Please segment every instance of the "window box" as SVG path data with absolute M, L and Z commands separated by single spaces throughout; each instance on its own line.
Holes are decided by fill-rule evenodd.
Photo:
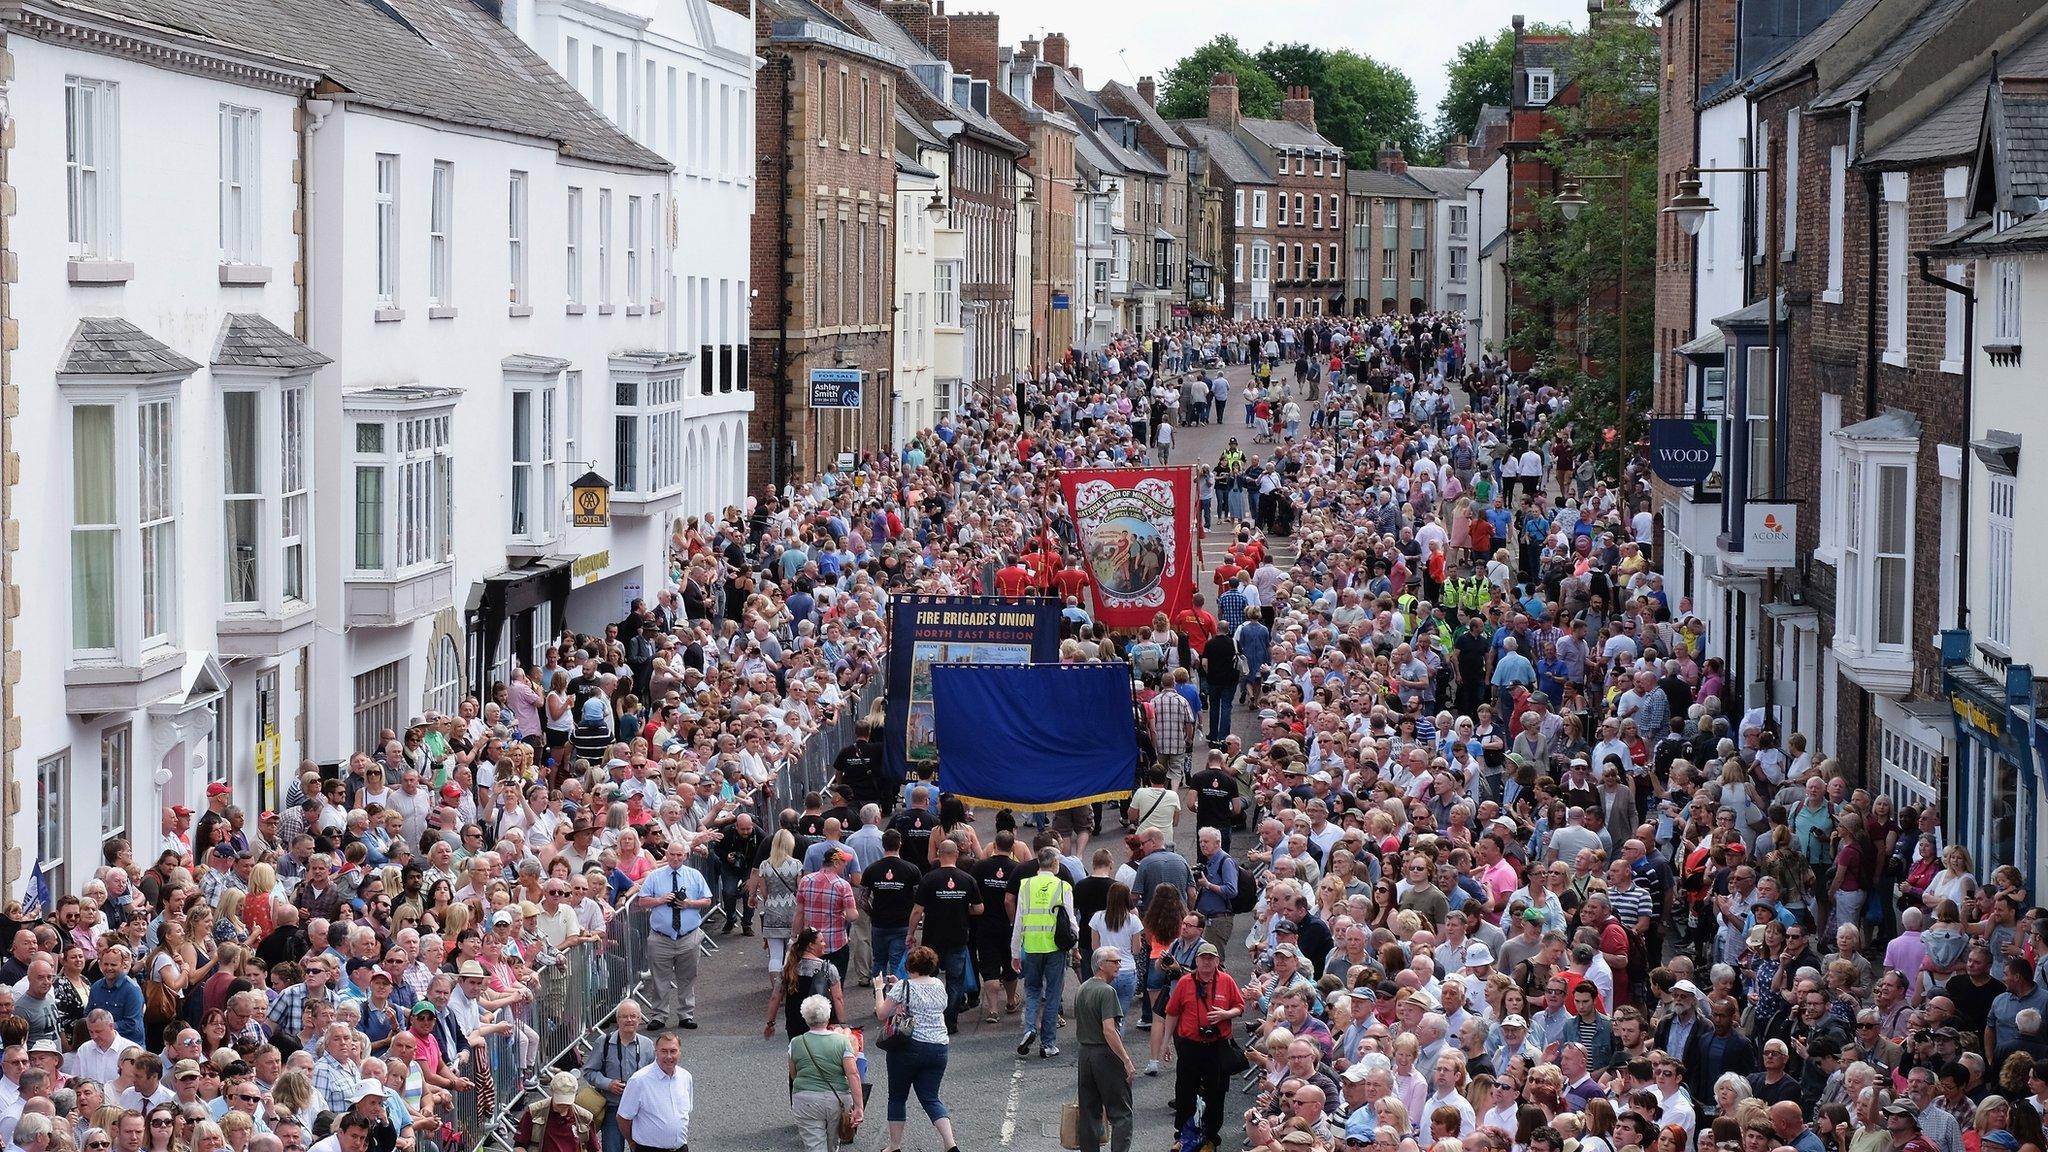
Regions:
M 218 267 L 218 283 L 223 286 L 255 286 L 269 283 L 272 277 L 272 271 L 268 266 L 224 263 Z
M 134 278 L 134 266 L 132 262 L 106 259 L 83 259 L 75 258 L 68 261 L 67 272 L 68 281 L 74 285 L 124 284 Z
M 460 390 L 399 385 L 353 393 L 343 397 L 352 470 L 350 541 L 346 567 L 346 623 L 351 626 L 393 626 L 421 618 L 453 605 L 452 519 L 453 479 L 450 426 Z

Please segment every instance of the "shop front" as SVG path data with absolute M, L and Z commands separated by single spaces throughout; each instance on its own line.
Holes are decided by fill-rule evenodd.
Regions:
M 542 557 L 473 584 L 465 608 L 468 656 L 469 691 L 488 701 L 496 683 L 508 682 L 515 663 L 523 667 L 539 667 L 546 648 L 562 620 L 570 591 L 571 557 Z
M 2038 853 L 2034 828 L 2040 816 L 2040 775 L 2036 763 L 2036 710 L 2031 667 L 2008 663 L 1999 676 L 1971 661 L 1971 634 L 1962 629 L 1942 633 L 1943 687 L 1956 730 L 1955 761 L 1947 775 L 1948 818 L 1943 822 L 1951 838 L 1967 847 L 1980 877 L 1999 864 L 2014 863 L 2033 884 Z

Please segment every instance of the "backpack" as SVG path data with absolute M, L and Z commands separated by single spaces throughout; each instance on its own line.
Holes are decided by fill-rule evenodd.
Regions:
M 1130 653 L 1131 664 L 1142 672 L 1155 675 L 1164 670 L 1165 664 L 1165 652 L 1161 645 L 1150 640 L 1146 640 L 1132 646 Z

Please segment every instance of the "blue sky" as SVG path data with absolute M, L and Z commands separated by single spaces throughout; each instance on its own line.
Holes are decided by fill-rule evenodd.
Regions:
M 1002 41 L 1014 47 L 1023 37 L 1063 31 L 1069 38 L 1073 63 L 1081 67 L 1090 88 L 1115 78 L 1130 83 L 1137 75 L 1160 75 L 1189 51 L 1219 33 L 1232 34 L 1251 51 L 1270 41 L 1311 43 L 1330 48 L 1350 48 L 1401 68 L 1415 82 L 1422 121 L 1428 125 L 1447 86 L 1444 68 L 1460 43 L 1505 28 L 1513 14 L 1521 13 L 1531 22 L 1584 24 L 1585 0 L 1102 0 L 950 0 L 949 11 L 991 11 L 1002 17 Z

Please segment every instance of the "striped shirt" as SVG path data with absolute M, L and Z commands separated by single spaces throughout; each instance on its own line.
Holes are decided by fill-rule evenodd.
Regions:
M 850 883 L 836 870 L 822 869 L 807 875 L 799 882 L 797 896 L 801 925 L 818 929 L 825 952 L 834 952 L 848 943 L 848 936 L 845 911 L 854 905 L 855 897 Z
M 1641 921 L 1653 915 L 1653 898 L 1649 888 L 1640 884 L 1633 884 L 1626 891 L 1610 886 L 1606 892 L 1616 917 L 1624 926 L 1632 930 Z

